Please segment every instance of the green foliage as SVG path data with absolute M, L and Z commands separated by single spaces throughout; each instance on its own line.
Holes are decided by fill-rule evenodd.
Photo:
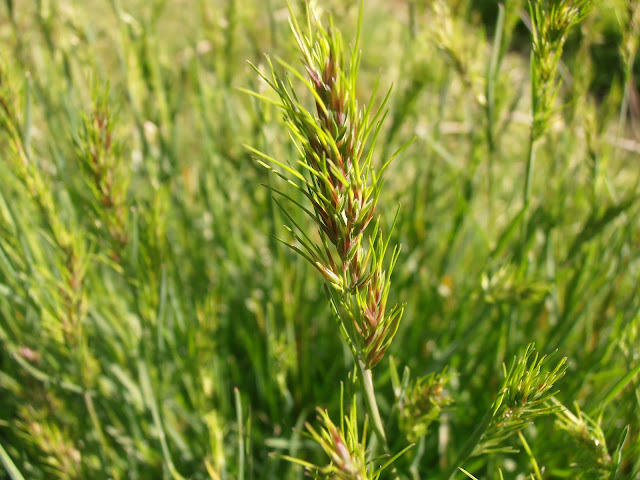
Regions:
M 529 345 L 521 358 L 515 359 L 508 372 L 505 371 L 505 380 L 496 400 L 492 404 L 489 424 L 471 455 L 476 455 L 488 452 L 500 447 L 505 439 L 524 428 L 529 423 L 535 421 L 536 417 L 553 413 L 555 409 L 550 402 L 555 392 L 549 392 L 564 374 L 566 369 L 566 358 L 562 359 L 550 372 L 542 370 L 549 359 L 546 355 L 539 359 L 537 353 L 530 363 L 530 358 L 534 351 L 533 346 Z
M 569 0 L 545 0 L 543 1 L 529 1 L 529 7 L 531 19 L 532 42 L 531 65 L 531 82 L 533 119 L 532 136 L 533 142 L 541 137 L 550 126 L 552 117 L 556 110 L 555 102 L 560 84 L 557 78 L 557 72 L 566 42 L 570 31 L 587 17 L 596 2 L 592 0 L 573 1 Z
M 584 475 L 595 478 L 609 478 L 612 470 L 612 459 L 606 444 L 606 437 L 599 422 L 595 421 L 585 414 L 576 405 L 576 415 L 555 400 L 553 401 L 561 407 L 556 417 L 557 426 L 567 432 L 568 440 L 574 444 L 577 455 L 575 466 L 581 470 Z
M 354 395 L 349 414 L 345 415 L 341 408 L 341 420 L 339 428 L 332 422 L 326 410 L 318 409 L 318 420 L 322 425 L 318 432 L 309 422 L 305 424 L 308 431 L 308 437 L 320 445 L 331 461 L 327 466 L 320 467 L 296 458 L 284 457 L 296 464 L 302 465 L 315 479 L 362 480 L 379 480 L 382 471 L 405 451 L 400 452 L 376 469 L 376 463 L 383 459 L 375 458 L 368 458 L 368 451 L 366 447 L 367 435 L 367 419 L 365 418 L 362 434 L 359 434 L 359 423 L 358 419 L 356 398 Z
M 322 478 L 524 478 L 631 479 L 640 476 L 640 333 L 638 189 L 637 84 L 640 13 L 639 3 L 624 0 L 476 2 L 335 2 L 233 1 L 84 1 L 0 2 L 0 479 L 300 479 L 307 473 Z
M 406 368 L 401 384 L 393 365 L 392 368 L 392 379 L 394 379 L 394 390 L 398 412 L 398 426 L 409 442 L 417 442 L 427 434 L 430 425 L 439 419 L 444 409 L 454 401 L 446 388 L 453 375 L 445 370 L 438 374 L 433 373 L 417 379 L 411 384 L 409 369 Z

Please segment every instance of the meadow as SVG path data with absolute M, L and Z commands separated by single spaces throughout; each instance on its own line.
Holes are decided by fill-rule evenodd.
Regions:
M 640 3 L 633 0 L 384 1 L 178 0 L 5 0 L 0 6 L 0 479 L 359 479 L 640 479 L 640 60 Z

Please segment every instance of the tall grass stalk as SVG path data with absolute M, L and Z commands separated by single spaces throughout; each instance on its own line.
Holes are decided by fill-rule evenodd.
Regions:
M 557 71 L 561 61 L 563 50 L 571 29 L 580 24 L 589 14 L 595 4 L 594 0 L 582 0 L 578 1 L 566 0 L 529 0 L 529 10 L 531 22 L 532 47 L 530 68 L 531 84 L 531 95 L 532 123 L 528 147 L 523 195 L 523 209 L 528 206 L 530 198 L 536 147 L 538 142 L 547 132 L 558 113 L 556 102 L 561 86 Z
M 361 24 L 361 15 L 354 46 L 347 60 L 341 36 L 331 21 L 326 31 L 308 7 L 306 17 L 306 32 L 302 30 L 291 10 L 290 25 L 302 57 L 303 66 L 308 79 L 281 59 L 277 61 L 287 74 L 280 74 L 269 58 L 270 78 L 255 69 L 279 97 L 278 107 L 282 110 L 299 158 L 294 161 L 276 159 L 254 149 L 250 148 L 264 166 L 284 179 L 283 171 L 293 179 L 291 183 L 308 199 L 309 207 L 303 205 L 288 193 L 276 190 L 277 194 L 305 213 L 317 226 L 320 242 L 316 243 L 283 207 L 286 216 L 292 224 L 288 229 L 298 244 L 284 242 L 302 256 L 323 275 L 332 312 L 338 321 L 338 327 L 353 353 L 365 402 L 376 435 L 388 453 L 387 441 L 374 390 L 372 370 L 381 360 L 397 331 L 404 308 L 396 304 L 387 315 L 386 307 L 390 286 L 390 276 L 399 254 L 399 247 L 394 247 L 388 272 L 384 267 L 389 240 L 383 238 L 379 217 L 375 220 L 375 209 L 381 190 L 383 173 L 398 152 L 377 169 L 373 164 L 374 147 L 384 116 L 388 94 L 377 111 L 373 111 L 374 98 L 363 108 L 359 108 L 356 91 L 356 82 L 360 61 L 359 43 Z M 301 102 L 304 97 L 295 91 L 290 76 L 300 81 L 315 103 L 315 112 L 310 111 Z M 375 223 L 366 248 L 364 239 L 367 227 L 374 218 Z M 259 98 L 270 101 L 267 97 L 252 93 Z M 297 170 L 289 164 L 297 164 Z

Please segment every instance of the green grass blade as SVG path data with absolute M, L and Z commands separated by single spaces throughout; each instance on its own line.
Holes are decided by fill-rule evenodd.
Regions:
M 6 471 L 12 480 L 24 480 L 24 478 L 7 453 L 0 442 L 0 460 L 4 466 Z

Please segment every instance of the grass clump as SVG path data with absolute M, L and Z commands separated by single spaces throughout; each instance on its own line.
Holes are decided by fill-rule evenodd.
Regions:
M 638 7 L 623 0 L 584 1 L 434 2 L 303 3 L 174 1 L 139 2 L 4 2 L 0 12 L 0 227 L 0 478 L 268 479 L 327 478 L 528 478 L 631 479 L 640 476 L 638 239 L 637 92 Z

